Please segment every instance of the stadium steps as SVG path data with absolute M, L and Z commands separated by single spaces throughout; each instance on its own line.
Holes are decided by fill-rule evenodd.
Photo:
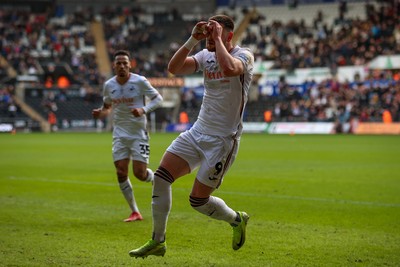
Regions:
M 0 55 L 0 66 L 2 66 L 6 69 L 7 75 L 10 78 L 15 78 L 17 76 L 17 72 L 16 71 L 2 55 Z
M 246 30 L 249 27 L 250 21 L 253 17 L 256 17 L 258 13 L 256 8 L 253 9 L 245 15 L 236 29 L 234 33 L 234 36 L 232 41 L 234 45 L 235 44 L 238 43 Z
M 96 58 L 97 64 L 101 73 L 102 74 L 106 77 L 109 77 L 112 73 L 110 58 L 109 58 L 107 50 L 105 37 L 104 33 L 103 24 L 100 22 L 92 22 L 90 28 L 90 29 L 95 41 L 96 52 Z
M 17 96 L 13 96 L 13 99 L 16 104 L 20 107 L 22 111 L 32 119 L 35 121 L 39 122 L 41 128 L 43 132 L 49 132 L 50 130 L 50 126 L 46 119 L 42 116 L 43 115 L 33 108 Z

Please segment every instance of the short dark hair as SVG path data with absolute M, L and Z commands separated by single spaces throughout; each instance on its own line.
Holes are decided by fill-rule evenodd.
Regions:
M 118 50 L 114 53 L 113 58 L 114 60 L 117 56 L 121 55 L 123 56 L 127 56 L 129 60 L 130 58 L 130 53 L 126 50 Z
M 217 15 L 210 17 L 209 20 L 213 20 L 218 22 L 219 24 L 224 25 L 222 26 L 230 31 L 233 31 L 234 29 L 234 22 L 231 17 L 230 17 L 226 15 Z

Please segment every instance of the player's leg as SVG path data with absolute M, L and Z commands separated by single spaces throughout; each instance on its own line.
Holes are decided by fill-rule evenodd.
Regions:
M 246 236 L 246 228 L 249 217 L 246 212 L 239 211 L 237 212 L 232 209 L 225 203 L 223 199 L 210 195 L 214 189 L 208 186 L 203 184 L 196 179 L 190 196 L 190 203 L 193 208 L 199 212 L 217 220 L 222 220 L 227 222 L 231 225 L 233 229 L 232 248 L 236 250 L 243 246 Z
M 151 169 L 147 168 L 147 165 L 149 161 L 149 144 L 147 138 L 139 138 L 137 139 L 133 138 L 121 140 L 124 146 L 123 152 L 128 154 L 130 159 L 132 159 L 132 165 L 133 173 L 135 177 L 142 181 L 149 182 L 153 181 L 153 173 Z M 134 197 L 134 193 L 132 185 L 129 180 L 130 189 L 126 188 L 125 195 L 130 206 L 134 204 L 131 215 L 123 221 L 129 222 L 143 219 L 138 208 Z
M 141 161 L 135 160 L 133 160 L 132 162 L 133 170 L 133 175 L 141 181 L 148 182 L 152 182 L 154 178 L 154 174 L 152 170 L 149 168 L 148 167 L 147 163 Z
M 210 136 L 201 141 L 205 144 L 201 150 L 203 157 L 208 160 L 203 160 L 199 170 L 190 195 L 190 203 L 193 208 L 201 213 L 206 215 L 214 219 L 226 221 L 233 227 L 233 235 L 232 246 L 234 250 L 238 249 L 244 244 L 246 231 L 246 227 L 249 216 L 243 212 L 236 212 L 225 203 L 223 199 L 211 195 L 214 190 L 219 187 L 223 180 L 225 174 L 232 164 L 235 159 L 238 149 L 238 141 L 230 137 L 224 138 Z
M 172 201 L 172 193 L 171 186 L 174 180 L 190 172 L 190 169 L 188 163 L 180 157 L 169 152 L 166 152 L 161 160 L 160 167 L 155 171 L 153 185 L 152 205 L 153 225 L 153 230 L 152 239 L 142 246 L 129 252 L 130 256 L 135 257 L 146 257 L 150 255 L 160 256 L 164 256 L 166 249 L 165 237 L 168 218 L 170 212 Z
M 135 199 L 133 190 L 131 182 L 128 175 L 129 168 L 129 164 L 131 156 L 129 145 L 126 140 L 118 138 L 114 138 L 113 140 L 112 155 L 113 153 L 114 164 L 116 169 L 118 180 L 121 191 L 127 202 L 131 210 L 131 214 L 129 218 L 125 219 L 124 221 L 128 222 L 136 220 L 141 220 L 143 216 L 141 216 Z
M 193 185 L 189 200 L 192 207 L 199 212 L 217 220 L 222 220 L 227 222 L 230 224 L 235 224 L 239 219 L 237 213 L 226 204 L 223 199 L 210 195 L 215 189 L 202 183 L 197 179 L 196 179 Z
M 135 199 L 132 185 L 128 175 L 129 164 L 130 160 L 128 159 L 121 159 L 123 160 L 118 160 L 114 162 L 115 168 L 116 168 L 119 185 L 120 189 L 128 204 L 131 210 L 131 214 L 128 218 L 123 221 L 128 222 L 136 220 L 142 220 L 142 216 L 141 216 Z
M 130 145 L 131 154 L 133 170 L 135 177 L 141 181 L 148 182 L 152 182 L 154 177 L 154 173 L 148 166 L 150 154 L 150 146 L 148 137 L 145 134 L 146 138 L 141 138 L 132 139 Z
M 169 152 L 166 152 L 161 160 L 160 167 L 156 171 L 154 180 L 152 201 L 153 219 L 153 239 L 159 242 L 161 242 L 165 240 L 166 225 L 171 206 L 172 201 L 171 186 L 174 180 L 191 172 L 188 164 L 185 160 L 178 156 Z
M 192 139 L 189 132 L 184 132 L 169 146 L 161 161 L 159 168 L 155 171 L 153 185 L 152 209 L 153 221 L 153 230 L 152 239 L 142 246 L 129 252 L 130 256 L 135 257 L 146 257 L 150 255 L 163 256 L 166 250 L 166 245 L 165 238 L 168 216 L 170 212 L 172 200 L 171 185 L 176 179 L 189 173 L 196 168 L 200 158 L 191 141 Z

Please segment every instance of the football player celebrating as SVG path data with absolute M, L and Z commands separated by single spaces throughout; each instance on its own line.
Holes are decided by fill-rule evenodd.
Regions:
M 171 186 L 175 180 L 198 169 L 189 198 L 190 204 L 195 210 L 211 218 L 224 221 L 231 225 L 233 230 L 232 249 L 237 250 L 243 246 L 246 236 L 246 227 L 249 217 L 246 212 L 232 210 L 221 198 L 212 196 L 213 191 L 220 186 L 226 173 L 234 161 L 236 157 L 242 132 L 242 120 L 253 72 L 254 57 L 249 49 L 233 45 L 232 41 L 234 26 L 233 20 L 225 15 L 215 15 L 207 21 L 198 22 L 194 28 L 190 37 L 184 45 L 174 54 L 169 63 L 168 70 L 175 75 L 191 74 L 197 71 L 203 72 L 205 90 L 201 108 L 197 119 L 192 128 L 180 134 L 167 149 L 155 174 L 153 185 L 152 212 L 153 220 L 153 229 L 152 238 L 142 246 L 129 252 L 132 257 L 146 257 L 150 255 L 163 256 L 166 252 L 166 242 L 165 238 L 168 216 L 170 212 L 172 199 Z M 197 43 L 206 38 L 206 48 L 191 57 L 190 52 Z

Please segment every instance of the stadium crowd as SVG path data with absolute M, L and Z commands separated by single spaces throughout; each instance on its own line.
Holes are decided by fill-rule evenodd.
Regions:
M 273 69 L 282 69 L 293 70 L 297 68 L 329 67 L 334 73 L 338 66 L 353 65 L 363 65 L 379 55 L 400 54 L 400 26 L 399 22 L 400 6 L 396 1 L 388 1 L 387 5 L 382 3 L 379 8 L 369 2 L 365 4 L 366 19 L 355 18 L 350 16 L 345 9 L 341 10 L 338 17 L 334 20 L 333 24 L 328 24 L 324 18 L 324 14 L 322 9 L 315 15 L 312 25 L 307 25 L 303 18 L 295 19 L 288 21 L 273 21 L 265 24 L 266 17 L 262 15 L 256 16 L 250 23 L 260 25 L 257 32 L 253 32 L 248 28 L 241 44 L 255 48 L 255 57 L 261 60 L 273 60 Z
M 41 14 L 31 14 L 28 10 L 14 9 L 0 9 L 0 54 L 16 72 L 18 76 L 35 76 L 39 78 L 31 82 L 50 88 L 61 84 L 78 85 L 82 94 L 88 102 L 93 96 L 101 93 L 101 85 L 106 77 L 99 72 L 94 46 L 94 39 L 88 27 L 88 23 L 100 17 L 103 25 L 107 50 L 110 56 L 117 49 L 127 49 L 133 53 L 132 71 L 148 77 L 169 77 L 166 64 L 180 44 L 168 40 L 168 33 L 162 31 L 158 26 L 179 21 L 179 25 L 186 24 L 178 34 L 184 42 L 193 27 L 193 22 L 183 21 L 176 8 L 164 14 L 149 14 L 137 4 L 130 7 L 108 6 L 96 15 L 92 8 L 78 9 L 74 13 L 66 14 L 58 7 L 54 6 Z M 400 5 L 392 0 L 379 5 L 365 4 L 366 19 L 351 18 L 342 6 L 339 16 L 331 26 L 325 21 L 323 11 L 316 13 L 312 25 L 307 25 L 303 19 L 287 21 L 268 21 L 261 13 L 249 22 L 258 26 L 259 32 L 245 31 L 240 45 L 253 47 L 257 60 L 273 60 L 273 69 L 285 69 L 290 72 L 297 68 L 322 67 L 329 67 L 334 76 L 339 66 L 354 65 L 363 65 L 379 55 L 387 55 L 400 54 L 400 26 L 399 22 Z M 390 112 L 393 121 L 400 121 L 400 70 L 385 70 L 370 73 L 366 79 L 339 83 L 335 78 L 318 83 L 309 80 L 303 84 L 306 90 L 301 94 L 283 79 L 279 84 L 280 96 L 258 98 L 259 106 L 271 109 L 273 121 L 337 121 L 344 122 L 354 118 L 364 121 L 382 121 L 383 112 Z M 2 87 L 2 110 L 7 110 L 13 104 L 9 97 L 4 97 L 9 90 Z M 11 78 L 3 62 L 0 66 L 0 75 L 3 81 Z M 53 68 L 62 65 L 66 71 L 64 77 L 54 76 Z M 185 108 L 199 108 L 195 104 Z M 67 79 L 66 83 L 61 83 L 61 78 Z
M 92 85 L 99 85 L 104 81 L 104 77 L 99 73 L 94 52 L 94 42 L 93 37 L 87 27 L 87 23 L 90 19 L 91 13 L 87 10 L 79 10 L 70 14 L 58 14 L 56 9 L 49 9 L 46 13 L 36 14 L 32 14 L 29 10 L 19 9 L 0 9 L 0 51 L 1 55 L 16 72 L 18 76 L 30 75 L 38 78 L 36 81 L 41 84 L 46 84 L 47 87 L 55 86 L 60 82 L 59 79 L 68 78 L 68 84 L 82 84 L 82 81 L 86 81 Z M 65 71 L 65 75 L 55 75 L 54 70 L 58 65 L 66 63 Z
M 278 85 L 281 92 L 278 96 L 267 97 L 274 100 L 274 104 L 270 109 L 273 115 L 271 119 L 275 121 L 330 122 L 336 122 L 339 127 L 345 123 L 354 120 L 362 122 L 383 122 L 400 121 L 400 80 L 393 79 L 391 71 L 373 73 L 368 79 L 351 82 L 343 82 L 341 83 L 334 79 L 328 79 L 318 83 L 314 81 L 309 81 L 302 84 L 305 88 L 305 93 L 301 94 L 298 92 L 297 88 L 289 85 L 284 81 L 280 81 Z M 385 121 L 384 117 L 389 119 Z
M 339 15 L 332 25 L 325 24 L 323 10 L 317 13 L 312 25 L 306 25 L 303 19 L 286 21 L 274 21 L 268 24 L 264 24 L 265 17 L 260 15 L 250 22 L 260 25 L 258 34 L 247 29 L 241 44 L 253 47 L 257 58 L 263 60 L 273 60 L 273 69 L 286 69 L 289 73 L 297 68 L 329 67 L 334 77 L 338 67 L 364 65 L 379 55 L 389 55 L 400 54 L 400 26 L 399 22 L 400 4 L 395 1 L 382 2 L 378 7 L 368 2 L 365 5 L 366 19 L 348 17 L 346 8 L 339 5 Z M 305 87 L 304 94 L 299 94 L 294 86 L 287 84 L 284 79 L 278 83 L 280 94 L 275 100 L 275 105 L 273 109 L 273 118 L 277 121 L 324 121 L 344 123 L 354 119 L 365 122 L 372 121 L 383 121 L 383 116 L 389 113 L 392 121 L 400 121 L 400 70 L 375 70 L 370 72 L 364 80 L 355 77 L 354 81 L 339 82 L 334 78 L 318 83 L 314 81 L 306 81 L 301 86 Z

